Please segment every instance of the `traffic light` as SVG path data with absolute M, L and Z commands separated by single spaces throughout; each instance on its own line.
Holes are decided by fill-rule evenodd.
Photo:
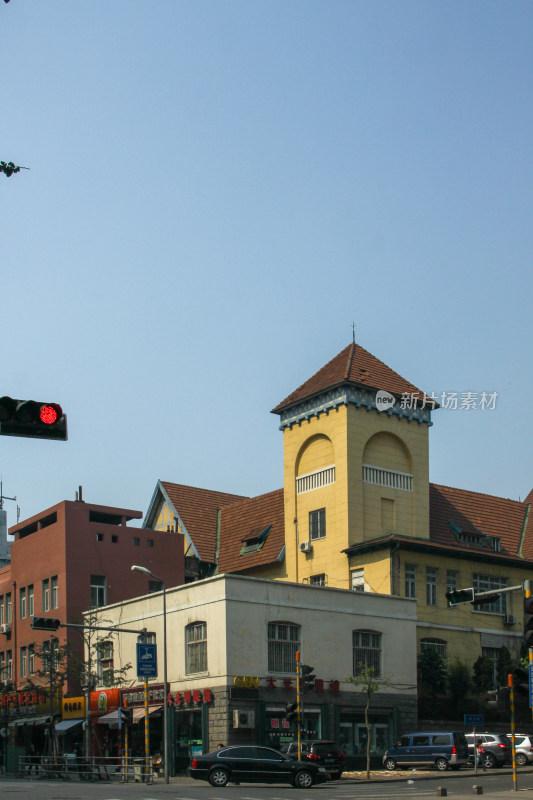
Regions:
M 446 592 L 446 597 L 450 605 L 456 605 L 462 603 L 470 602 L 474 602 L 474 588 L 467 588 L 465 589 L 456 589 Z
M 68 439 L 67 430 L 67 419 L 60 405 L 55 403 L 46 403 L 34 401 L 22 401 L 5 396 L 0 399 L 0 435 L 17 436 L 35 438 L 60 440 L 64 441 Z
M 533 595 L 528 596 L 530 597 L 525 596 L 523 602 L 523 638 L 528 648 L 533 647 Z
M 303 692 L 307 692 L 313 690 L 315 686 L 315 681 L 316 677 L 314 673 L 313 674 L 314 667 L 307 665 L 301 665 L 301 672 L 302 682 L 301 687 Z
M 56 630 L 60 627 L 61 623 L 60 619 L 55 618 L 37 617 L 32 617 L 31 628 L 37 630 Z
M 119 707 L 120 721 L 120 725 L 131 725 L 133 718 L 133 709 L 130 707 Z
M 297 709 L 298 709 L 298 704 L 295 702 L 290 702 L 286 704 L 286 708 L 285 719 L 291 723 L 297 721 L 295 722 L 299 722 L 299 717 Z
M 528 670 L 521 667 L 514 668 L 514 674 L 513 685 L 515 690 L 517 694 L 525 695 L 529 695 L 529 674 Z

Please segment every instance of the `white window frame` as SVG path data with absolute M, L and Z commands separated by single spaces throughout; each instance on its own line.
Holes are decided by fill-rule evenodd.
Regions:
M 380 631 L 361 629 L 352 631 L 353 671 L 353 677 L 357 676 L 360 665 L 374 668 L 374 677 L 380 677 L 382 668 L 382 635 Z
M 430 606 L 437 606 L 438 590 L 438 569 L 435 567 L 428 567 L 426 569 L 426 604 Z
M 287 674 L 296 674 L 296 652 L 300 649 L 301 633 L 301 626 L 294 623 L 283 621 L 270 621 L 268 624 L 268 672 Z
M 188 675 L 205 673 L 208 669 L 207 636 L 207 621 L 196 621 L 186 626 L 185 631 L 186 673 Z

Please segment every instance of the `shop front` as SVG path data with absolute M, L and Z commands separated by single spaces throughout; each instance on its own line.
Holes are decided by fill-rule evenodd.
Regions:
M 117 757 L 121 755 L 121 734 L 118 723 L 118 709 L 120 705 L 120 688 L 111 688 L 90 692 L 90 738 L 92 755 L 106 757 Z
M 1 738 L 4 744 L 3 761 L 8 773 L 18 772 L 19 757 L 40 756 L 50 752 L 50 723 L 55 717 L 60 715 L 61 695 L 59 691 L 50 698 L 44 690 L 30 690 L 3 694 L 1 698 L 1 706 L 2 726 L 6 735 Z
M 55 729 L 60 741 L 60 748 L 63 753 L 73 753 L 76 746 L 82 751 L 84 746 L 83 739 L 83 727 L 86 716 L 86 697 L 77 697 L 63 698 L 62 703 L 62 720 L 56 722 Z

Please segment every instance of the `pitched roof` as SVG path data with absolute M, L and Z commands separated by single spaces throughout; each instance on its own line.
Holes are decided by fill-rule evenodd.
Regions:
M 277 561 L 285 543 L 284 524 L 284 495 L 283 488 L 263 495 L 247 499 L 223 508 L 221 514 L 221 530 L 218 569 L 219 573 L 237 572 L 273 563 Z M 243 547 L 251 541 L 251 534 L 254 540 L 269 527 L 271 526 L 260 550 L 240 554 Z
M 377 390 L 384 390 L 396 395 L 416 393 L 421 397 L 424 393 L 358 344 L 351 343 L 336 356 L 274 408 L 271 413 L 279 413 L 286 408 L 296 404 L 309 397 L 318 395 L 335 386 L 346 384 L 358 385 Z
M 500 555 L 510 557 L 532 557 L 525 554 L 527 549 L 525 541 L 520 554 L 522 532 L 525 518 L 526 505 L 522 502 L 481 493 L 434 484 L 430 484 L 430 541 L 434 543 L 453 546 L 457 549 L 477 550 L 487 552 L 486 545 L 467 544 L 457 539 L 451 525 L 467 534 L 481 534 L 499 539 L 501 543 Z
M 214 563 L 215 559 L 217 524 L 217 510 L 244 499 L 244 496 L 160 481 L 175 510 L 179 515 L 200 557 L 204 561 Z

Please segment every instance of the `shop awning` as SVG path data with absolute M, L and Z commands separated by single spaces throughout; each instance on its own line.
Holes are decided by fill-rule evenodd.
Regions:
M 98 724 L 114 724 L 118 725 L 118 710 L 109 713 L 103 716 L 98 718 Z
M 118 710 L 115 711 L 103 716 L 98 719 L 98 724 L 118 725 Z M 136 707 L 132 709 L 133 710 L 132 719 L 133 725 L 144 718 L 144 707 Z M 162 708 L 162 705 L 151 705 L 148 710 L 149 716 Z
M 134 707 L 133 710 L 133 722 L 134 724 L 140 721 L 144 718 L 145 712 L 144 707 Z M 162 704 L 157 706 L 149 706 L 148 711 L 149 715 L 156 712 L 163 708 Z
M 83 723 L 84 719 L 68 719 L 56 723 L 55 727 L 56 733 L 63 734 L 75 727 Z
M 9 727 L 16 727 L 22 725 L 42 725 L 47 723 L 51 720 L 49 716 L 32 716 L 14 719 L 9 721 Z

